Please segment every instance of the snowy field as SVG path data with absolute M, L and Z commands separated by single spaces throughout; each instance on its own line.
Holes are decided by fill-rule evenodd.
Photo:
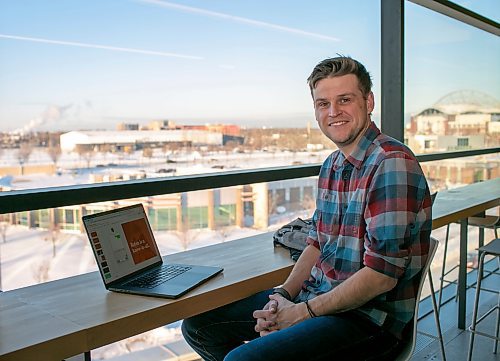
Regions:
M 8 226 L 6 238 L 6 242 L 0 244 L 1 288 L 5 291 L 80 274 L 97 271 L 97 266 L 86 234 L 61 232 L 56 241 L 52 241 L 51 234 L 47 231 L 35 229 L 29 229 L 23 226 Z M 250 229 L 241 229 L 234 228 L 225 231 L 223 235 L 219 232 L 206 230 L 194 230 L 189 232 L 188 236 L 182 239 L 173 232 L 155 232 L 155 236 L 162 255 L 170 254 L 207 245 L 249 236 L 260 232 Z M 185 239 L 189 239 L 189 243 L 185 245 Z
M 90 183 L 96 175 L 115 175 L 140 174 L 148 178 L 166 176 L 158 170 L 164 168 L 175 168 L 174 175 L 216 172 L 227 170 L 251 168 L 256 164 L 261 168 L 304 163 L 308 164 L 321 162 L 331 151 L 315 152 L 277 153 L 257 152 L 250 154 L 244 154 L 233 152 L 217 152 L 206 154 L 195 152 L 188 154 L 168 154 L 156 151 L 151 158 L 144 158 L 140 152 L 129 155 L 95 154 L 88 164 L 76 154 L 63 154 L 58 161 L 59 175 L 35 175 L 0 178 L 0 184 L 13 190 Z M 98 271 L 86 234 L 60 232 L 53 243 L 53 237 L 48 231 L 11 225 L 7 229 L 5 244 L 0 238 L 0 287 L 5 291 L 84 273 Z M 181 339 L 179 322 L 92 351 L 92 360 L 120 360 L 125 356 L 137 351 L 158 348 Z M 261 232 L 253 229 L 241 229 L 234 227 L 223 231 L 193 230 L 185 237 L 180 237 L 174 232 L 154 232 L 162 255 L 164 255 L 249 236 Z M 441 241 L 432 266 L 435 288 L 439 285 L 439 276 L 443 254 L 446 226 L 433 232 L 433 236 Z M 452 223 L 447 265 L 450 267 L 458 263 L 459 226 Z M 0 156 L 0 166 L 16 165 L 15 150 L 5 150 Z M 34 150 L 29 163 L 38 164 L 50 163 L 50 159 L 44 150 Z M 477 246 L 478 233 L 476 227 L 469 227 L 469 249 L 474 250 Z M 485 240 L 493 239 L 493 231 L 485 230 Z M 274 228 L 291 220 L 283 217 Z M 305 216 L 303 214 L 293 215 L 288 214 L 287 217 Z M 424 296 L 429 293 L 424 287 Z M 171 160 L 167 165 L 166 158 Z M 450 276 L 456 277 L 456 273 Z
M 98 270 L 86 235 L 80 234 L 62 234 L 55 243 L 55 255 L 52 241 L 47 231 L 35 230 L 20 226 L 10 226 L 7 233 L 7 242 L 0 245 L 1 284 L 4 290 L 10 290 L 30 285 Z M 126 355 L 132 356 L 134 352 L 158 348 L 162 349 L 182 339 L 180 328 L 180 321 L 121 341 L 92 351 L 92 360 L 118 360 Z M 200 247 L 215 243 L 225 242 L 257 233 L 257 231 L 249 229 L 234 229 L 225 233 L 223 239 L 220 233 L 206 230 L 190 235 L 188 249 Z M 185 247 L 181 240 L 172 232 L 155 232 L 162 255 L 183 251 Z M 442 260 L 446 227 L 433 231 L 433 236 L 441 241 L 432 268 L 435 284 L 437 288 Z M 451 266 L 457 264 L 458 260 L 459 226 L 454 223 L 451 227 L 451 233 L 447 265 Z M 469 247 L 472 251 L 477 246 L 478 228 L 469 227 Z M 491 239 L 493 235 L 492 231 L 486 229 L 485 240 Z M 424 295 L 429 292 L 424 288 Z
M 0 244 L 0 265 L 2 289 L 5 291 L 84 273 L 98 271 L 86 234 L 61 233 L 55 244 L 55 253 L 53 243 L 47 231 L 32 229 L 22 226 L 10 226 L 7 231 L 7 241 Z M 92 351 L 92 360 L 98 360 L 111 359 L 143 350 L 153 348 L 160 348 L 157 353 L 164 352 L 165 347 L 182 339 L 180 328 L 180 321 L 176 323 L 150 331 Z M 223 235 L 219 232 L 206 230 L 194 231 L 186 238 L 191 239 L 186 249 L 193 249 L 215 243 L 225 242 L 235 239 L 250 236 L 259 232 L 254 229 L 236 229 L 226 230 Z M 183 251 L 185 247 L 181 239 L 172 232 L 154 232 L 162 255 Z

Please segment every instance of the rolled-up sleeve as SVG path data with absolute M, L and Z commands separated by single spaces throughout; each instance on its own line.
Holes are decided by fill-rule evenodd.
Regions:
M 381 161 L 376 170 L 371 181 L 370 188 L 367 194 L 367 205 L 365 209 L 366 233 L 364 243 L 365 250 L 364 259 L 364 265 L 393 278 L 401 278 L 410 260 L 412 247 L 415 242 L 419 242 L 419 234 L 422 227 L 422 221 L 429 217 L 418 216 L 423 212 L 430 212 L 430 208 L 424 209 L 426 205 L 424 201 L 427 193 L 426 181 L 417 161 L 404 153 L 397 153 Z
M 312 226 L 310 231 L 309 231 L 306 243 L 315 247 L 320 250 L 319 240 L 318 242 L 317 226 L 318 210 L 316 209 L 313 215 L 312 220 Z

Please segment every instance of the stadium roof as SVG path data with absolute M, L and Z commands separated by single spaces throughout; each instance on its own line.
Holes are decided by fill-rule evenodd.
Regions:
M 433 105 L 430 107 L 447 114 L 481 113 L 500 113 L 500 101 L 485 93 L 473 90 L 460 90 L 458 91 L 452 92 L 442 97 Z

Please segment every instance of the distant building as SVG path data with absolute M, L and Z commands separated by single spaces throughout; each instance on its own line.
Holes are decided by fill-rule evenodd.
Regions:
M 149 130 L 153 130 L 157 131 L 162 130 L 169 130 L 182 129 L 182 127 L 181 126 L 177 126 L 176 123 L 170 120 L 160 120 L 158 121 L 154 121 L 150 122 L 146 128 Z
M 412 116 L 407 128 L 407 143 L 416 153 L 437 152 L 478 148 L 500 144 L 500 102 L 486 94 L 471 90 L 453 92 L 440 99 L 437 103 Z
M 312 215 L 315 203 L 315 195 L 317 191 L 317 177 L 304 178 L 221 188 L 153 196 L 131 199 L 62 207 L 58 208 L 26 211 L 8 214 L 4 221 L 33 228 L 52 229 L 55 224 L 62 230 L 69 231 L 83 232 L 81 221 L 81 216 L 141 202 L 146 209 L 153 231 L 173 231 L 184 232 L 191 229 L 205 229 L 216 230 L 225 227 L 247 227 L 266 230 L 271 226 L 288 223 L 290 216 L 308 217 Z
M 211 132 L 204 130 L 195 130 L 181 129 L 183 130 L 137 131 L 73 131 L 60 135 L 61 150 L 69 152 L 76 151 L 79 147 L 83 147 L 93 150 L 109 149 L 122 150 L 126 148 L 139 149 L 146 147 L 159 147 L 163 145 L 171 143 L 197 146 L 208 145 L 220 146 L 223 145 L 223 134 Z
M 412 116 L 411 121 L 407 127 L 407 137 L 405 141 L 415 153 L 420 154 L 483 148 L 500 145 L 500 102 L 485 94 L 474 91 L 458 91 L 449 94 L 442 98 L 435 104 Z M 493 178 L 500 176 L 500 159 L 495 155 L 481 157 L 454 159 L 450 159 L 423 163 L 422 168 L 428 180 L 439 188 L 445 187 L 449 184 L 465 184 Z
M 129 130 L 139 130 L 139 124 L 137 123 L 118 123 L 116 127 L 116 129 L 120 131 Z

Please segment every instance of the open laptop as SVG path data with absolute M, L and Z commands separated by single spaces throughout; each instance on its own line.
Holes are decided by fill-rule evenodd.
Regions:
M 87 233 L 106 289 L 113 291 L 143 295 L 170 298 L 177 298 L 224 270 L 218 267 L 163 263 L 158 247 L 142 204 L 134 205 L 94 214 L 83 216 L 82 220 Z

